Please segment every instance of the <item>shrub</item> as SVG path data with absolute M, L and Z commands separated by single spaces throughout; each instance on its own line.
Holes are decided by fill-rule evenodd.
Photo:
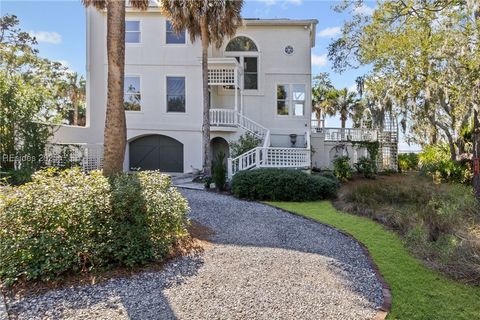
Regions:
M 262 140 L 260 139 L 252 133 L 250 132 L 246 132 L 245 134 L 241 135 L 238 141 L 230 142 L 231 156 L 233 158 L 237 157 L 242 154 L 254 148 L 258 147 Z
M 309 201 L 333 197 L 337 189 L 337 184 L 329 178 L 318 176 L 313 176 L 301 171 L 284 169 L 274 169 L 267 168 L 240 172 L 233 177 L 232 184 L 232 193 L 237 197 L 252 200 L 292 201 Z
M 160 259 L 164 256 L 179 237 L 186 234 L 186 214 L 188 207 L 186 200 L 171 185 L 170 178 L 157 172 L 141 172 L 134 174 L 123 174 L 109 180 L 96 171 L 86 174 L 77 169 L 61 171 L 51 169 L 34 173 L 32 181 L 16 188 L 8 188 L 6 192 L 0 194 L 0 276 L 8 285 L 20 279 L 29 280 L 33 279 L 48 280 L 53 279 L 67 272 L 77 272 L 95 270 L 116 265 L 131 266 Z
M 356 181 L 345 186 L 342 190 L 337 203 L 345 210 L 354 213 L 367 216 L 392 228 L 402 235 L 410 249 L 418 256 L 428 261 L 432 265 L 456 278 L 472 280 L 480 284 L 480 271 L 478 267 L 480 247 L 480 233 L 473 230 L 480 230 L 480 208 L 475 198 L 471 187 L 456 183 L 435 184 L 424 177 L 416 175 L 398 176 L 380 177 L 374 181 Z
M 213 180 L 215 183 L 216 188 L 219 190 L 223 190 L 225 189 L 227 172 L 226 171 L 226 167 L 224 163 L 225 158 L 225 154 L 223 152 L 219 152 L 217 155 L 213 165 Z
M 360 157 L 358 161 L 355 165 L 357 172 L 364 175 L 364 177 L 371 179 L 374 178 L 377 172 L 377 168 L 376 163 L 375 161 L 369 158 L 365 157 Z
M 332 173 L 334 172 L 328 171 L 323 171 L 322 173 L 321 171 L 319 175 L 326 178 L 331 180 L 331 181 L 335 182 L 335 184 L 339 186 L 340 184 L 338 178 Z
M 422 172 L 427 175 L 432 177 L 439 182 L 455 182 L 469 184 L 472 178 L 472 174 L 470 168 L 468 167 L 468 163 L 463 163 L 451 160 L 449 149 L 447 145 L 431 145 L 425 147 L 419 155 L 419 165 Z
M 350 179 L 352 176 L 353 171 L 350 165 L 350 158 L 347 156 L 342 156 L 335 158 L 333 161 L 334 170 L 334 174 L 338 179 L 342 181 L 346 181 Z
M 398 161 L 399 171 L 404 172 L 412 170 L 418 170 L 419 159 L 418 154 L 414 153 L 406 153 L 402 154 L 398 154 Z

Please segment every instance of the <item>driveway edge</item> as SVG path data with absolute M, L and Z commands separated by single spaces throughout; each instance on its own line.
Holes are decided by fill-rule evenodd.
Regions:
M 3 295 L 1 291 L 0 292 L 0 320 L 8 320 L 9 318 L 7 311 L 5 300 Z
M 348 232 L 341 230 L 329 224 L 318 221 L 312 218 L 306 217 L 295 212 L 274 206 L 267 203 L 259 202 L 260 203 L 270 207 L 275 208 L 286 213 L 294 215 L 326 226 L 352 239 L 359 244 L 362 249 L 375 273 L 377 280 L 381 283 L 382 287 L 383 302 L 381 307 L 377 310 L 377 314 L 371 320 L 384 320 L 390 312 L 392 303 L 392 297 L 390 287 L 387 282 L 386 282 L 377 265 L 374 261 L 367 247 L 361 242 Z

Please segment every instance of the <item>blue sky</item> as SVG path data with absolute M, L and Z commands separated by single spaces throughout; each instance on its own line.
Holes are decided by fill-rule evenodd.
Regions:
M 40 54 L 53 60 L 60 60 L 79 73 L 85 73 L 85 13 L 80 0 L 53 1 L 35 0 L 28 1 L 14 0 L 0 0 L 0 8 L 1 14 L 14 14 L 19 17 L 22 29 L 33 33 L 38 37 Z M 340 75 L 332 72 L 326 54 L 328 45 L 333 37 L 338 36 L 343 22 L 348 16 L 334 12 L 331 7 L 339 2 L 333 1 L 291 0 L 261 0 L 251 1 L 247 0 L 242 13 L 244 17 L 253 18 L 281 18 L 318 19 L 316 45 L 312 52 L 313 74 L 326 71 L 331 73 L 332 80 L 337 87 L 353 87 L 356 76 L 364 74 L 366 70 L 355 70 L 346 72 Z M 366 8 L 366 12 L 371 9 Z
M 19 17 L 22 29 L 33 33 L 37 36 L 39 50 L 41 55 L 50 59 L 61 61 L 74 71 L 85 74 L 85 12 L 80 0 L 53 0 L 49 1 L 39 0 L 24 1 L 20 0 L 0 0 L 0 15 L 14 14 Z M 242 14 L 245 18 L 280 18 L 303 19 L 317 19 L 319 22 L 317 26 L 316 45 L 312 52 L 312 74 L 314 75 L 320 72 L 329 72 L 333 83 L 338 88 L 345 87 L 354 89 L 356 77 L 368 73 L 368 68 L 347 71 L 341 74 L 334 73 L 331 69 L 331 64 L 326 57 L 328 44 L 339 35 L 340 29 L 344 22 L 349 18 L 349 14 L 337 13 L 331 8 L 340 1 L 302 0 L 246 0 Z M 373 11 L 374 2 L 368 2 L 361 9 L 363 13 L 369 14 Z M 339 119 L 327 119 L 327 126 L 339 126 Z

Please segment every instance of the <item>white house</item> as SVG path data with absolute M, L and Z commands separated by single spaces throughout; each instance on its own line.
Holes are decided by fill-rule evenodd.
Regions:
M 311 50 L 314 46 L 317 20 L 265 19 L 244 19 L 243 26 L 238 29 L 235 37 L 225 40 L 220 49 L 210 47 L 208 64 L 211 108 L 210 114 L 212 151 L 223 150 L 228 154 L 228 145 L 245 132 L 250 132 L 258 136 L 262 141 L 258 147 L 234 159 L 229 159 L 229 172 L 232 176 L 236 171 L 258 167 L 278 167 L 311 168 L 311 135 L 322 135 L 311 123 Z M 145 12 L 127 8 L 126 22 L 125 101 L 128 140 L 124 168 L 159 169 L 166 172 L 188 173 L 202 168 L 202 78 L 200 41 L 192 43 L 187 34 L 177 35 L 173 33 L 169 22 L 156 7 L 151 7 Z M 98 162 L 90 160 L 89 164 L 100 165 L 101 152 L 103 137 L 107 91 L 106 14 L 93 9 L 87 9 L 87 116 L 86 127 L 61 126 L 51 142 L 61 144 L 80 144 L 89 152 L 88 157 L 98 157 Z M 321 163 L 328 166 L 328 159 Z

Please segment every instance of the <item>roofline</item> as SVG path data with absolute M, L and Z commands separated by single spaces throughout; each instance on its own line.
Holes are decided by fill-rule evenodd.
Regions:
M 316 31 L 316 25 L 318 24 L 318 20 L 314 19 L 272 19 L 250 19 L 247 18 L 243 19 L 243 26 L 302 26 L 310 30 L 310 45 L 312 48 L 315 47 Z
M 318 20 L 314 19 L 259 19 L 252 19 L 244 18 L 243 21 L 244 25 L 264 25 L 271 26 L 292 25 L 314 25 L 318 24 Z

